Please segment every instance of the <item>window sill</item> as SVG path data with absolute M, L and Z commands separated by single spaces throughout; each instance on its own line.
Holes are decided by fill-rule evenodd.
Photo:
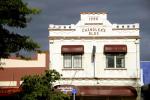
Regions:
M 128 70 L 125 68 L 106 68 L 103 70 Z
M 85 70 L 82 68 L 64 68 L 61 70 Z

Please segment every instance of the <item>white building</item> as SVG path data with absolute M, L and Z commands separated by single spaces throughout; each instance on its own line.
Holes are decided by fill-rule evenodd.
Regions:
M 83 12 L 79 14 L 81 18 L 77 24 L 65 25 L 56 25 L 50 24 L 48 30 L 49 28 L 50 62 L 50 68 L 55 69 L 63 75 L 62 80 L 55 83 L 56 87 L 66 92 L 71 90 L 73 87 L 77 89 L 77 99 L 82 100 L 82 99 L 87 100 L 130 100 L 136 100 L 136 91 L 137 93 L 141 90 L 139 89 L 140 85 L 140 59 L 139 54 L 140 56 L 139 44 L 140 40 L 139 31 L 139 23 L 131 24 L 114 24 L 110 23 L 107 19 L 107 13 L 103 12 Z

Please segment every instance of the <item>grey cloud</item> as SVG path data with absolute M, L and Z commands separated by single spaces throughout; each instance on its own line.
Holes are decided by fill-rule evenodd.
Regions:
M 30 36 L 41 44 L 43 50 L 48 50 L 48 25 L 51 24 L 76 24 L 80 17 L 80 12 L 85 11 L 97 11 L 106 10 L 108 13 L 108 21 L 109 19 L 111 23 L 123 23 L 121 24 L 128 23 L 140 23 L 140 28 L 141 32 L 140 33 L 142 38 L 141 41 L 141 60 L 150 60 L 150 52 L 147 50 L 150 50 L 150 43 L 149 45 L 150 39 L 149 41 L 150 35 L 150 24 L 149 26 L 150 20 L 150 11 L 149 13 L 150 7 L 150 1 L 148 0 L 26 0 L 30 7 L 36 7 L 41 8 L 42 12 L 38 15 L 33 16 L 33 20 L 29 23 L 27 28 L 20 30 Z

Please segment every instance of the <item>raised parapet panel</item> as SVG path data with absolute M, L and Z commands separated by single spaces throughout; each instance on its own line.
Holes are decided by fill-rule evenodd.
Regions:
M 90 23 L 91 21 L 91 23 L 96 22 L 98 22 L 102 20 L 106 20 L 107 18 L 107 13 L 105 12 L 81 12 L 80 14 L 82 22 L 83 21 L 85 21 Z

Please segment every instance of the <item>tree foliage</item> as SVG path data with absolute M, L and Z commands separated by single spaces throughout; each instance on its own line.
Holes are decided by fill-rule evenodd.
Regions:
M 21 50 L 31 51 L 35 51 L 38 47 L 39 49 L 39 45 L 35 42 L 28 36 L 20 35 L 20 32 L 19 34 L 9 30 L 9 27 L 18 28 L 24 28 L 26 27 L 28 22 L 31 20 L 31 16 L 32 14 L 36 14 L 40 12 L 40 10 L 33 8 L 29 8 L 27 5 L 27 3 L 25 3 L 21 0 L 0 0 L 0 58 L 5 58 L 9 56 L 12 52 L 13 53 L 17 52 Z
M 40 75 L 26 76 L 22 78 L 23 80 L 23 82 L 21 86 L 22 92 L 19 96 L 19 99 L 24 100 L 69 100 L 69 97 L 65 94 L 61 93 L 63 92 L 54 91 L 53 88 L 53 83 L 58 80 L 59 80 L 61 76 L 57 71 L 53 70 L 46 70 L 44 74 Z

